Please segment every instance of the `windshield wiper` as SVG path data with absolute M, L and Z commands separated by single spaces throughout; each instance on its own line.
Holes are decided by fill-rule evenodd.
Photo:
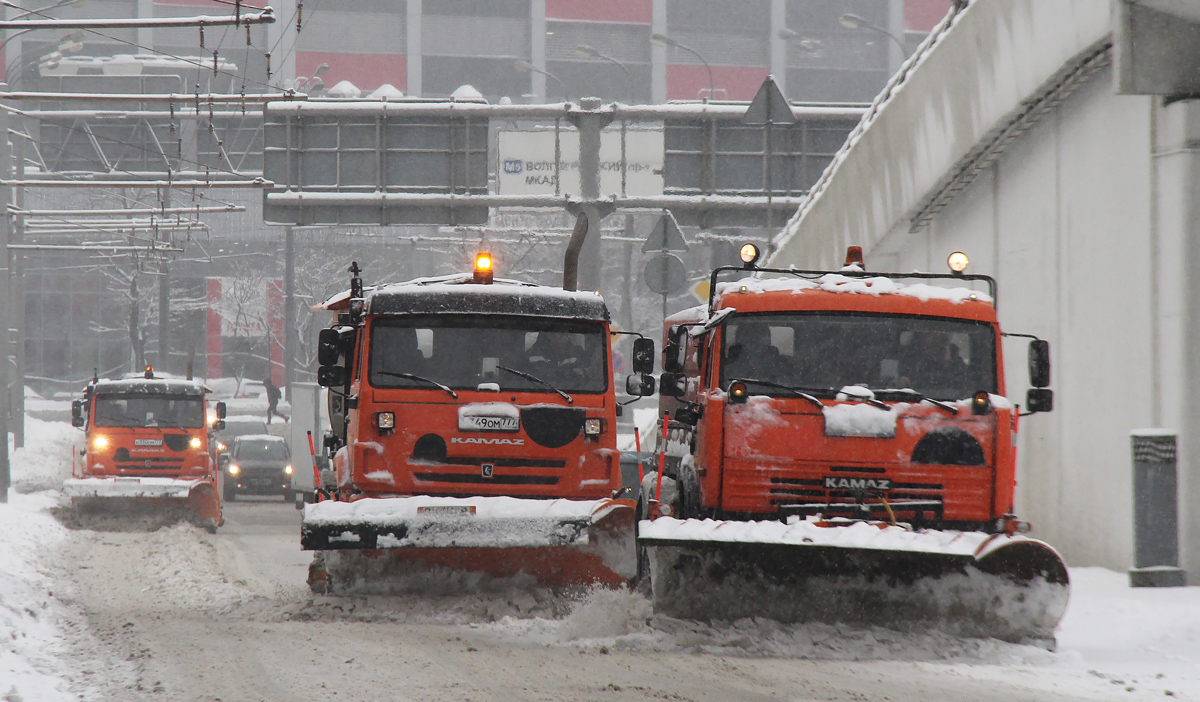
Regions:
M 835 392 L 829 388 L 807 388 L 795 387 L 758 379 L 748 378 L 733 378 L 732 381 L 739 381 L 745 383 L 750 383 L 784 390 L 790 392 L 799 397 L 806 400 L 823 409 L 824 407 L 820 400 L 806 391 L 819 392 Z
M 392 376 L 422 382 L 435 386 L 451 395 L 452 398 L 457 399 L 458 395 L 454 390 L 438 382 L 418 375 L 408 373 L 385 371 L 376 371 L 383 375 Z
M 955 416 L 959 413 L 959 410 L 951 404 L 925 396 L 914 390 L 907 388 L 897 389 L 875 390 L 876 392 L 902 394 L 908 397 L 915 399 L 919 402 L 927 402 Z
M 573 400 L 571 396 L 547 382 L 530 374 L 508 367 L 497 365 L 498 369 L 514 374 L 532 381 L 550 389 L 554 391 L 565 399 L 568 403 L 573 404 Z

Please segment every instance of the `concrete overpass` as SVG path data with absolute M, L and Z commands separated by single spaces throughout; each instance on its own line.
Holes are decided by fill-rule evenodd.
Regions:
M 1037 334 L 1053 343 L 1056 411 L 1022 422 L 1017 510 L 1073 564 L 1125 569 L 1132 564 L 1132 473 L 1129 431 L 1158 426 L 1180 431 L 1181 554 L 1193 584 L 1200 580 L 1200 263 L 1200 0 L 974 0 L 947 18 L 892 80 L 776 242 L 773 265 L 819 268 L 840 267 L 847 244 L 863 245 L 868 267 L 878 270 L 945 270 L 945 256 L 956 249 L 970 253 L 973 271 L 998 277 L 1000 319 L 1007 330 Z M 1024 397 L 1024 346 L 1006 344 L 1010 397 Z

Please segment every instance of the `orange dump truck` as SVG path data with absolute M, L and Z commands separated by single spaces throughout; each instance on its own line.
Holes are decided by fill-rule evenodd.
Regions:
M 599 295 L 496 279 L 482 258 L 475 273 L 364 289 L 355 269 L 350 290 L 317 307 L 337 312 L 337 323 L 320 333 L 318 382 L 329 389 L 332 430 L 325 443 L 332 454 L 332 469 L 318 480 L 317 501 L 303 507 L 302 548 L 316 551 L 309 584 L 317 592 L 388 591 L 390 575 L 419 566 L 483 572 L 502 578 L 524 572 L 547 584 L 626 583 L 636 572 L 633 535 L 634 500 L 624 499 L 615 428 L 618 409 L 613 386 L 608 309 Z M 639 339 L 640 356 L 634 370 L 650 372 L 653 362 L 653 342 Z M 629 385 L 638 394 L 651 394 L 653 378 L 639 373 Z
M 189 519 L 212 532 L 223 523 L 222 506 L 217 486 L 217 465 L 212 431 L 220 429 L 226 406 L 218 401 L 210 410 L 206 395 L 211 391 L 200 383 L 188 380 L 155 378 L 149 367 L 143 378 L 92 381 L 85 389 L 83 398 L 72 403 L 73 424 L 87 432 L 81 475 L 64 481 L 64 493 L 72 498 L 80 513 L 99 512 L 119 518 L 149 513 L 176 514 Z
M 931 622 L 950 632 L 1026 641 L 1049 641 L 1066 605 L 1068 580 L 1065 565 L 1050 546 L 1021 534 L 1028 528 L 1013 515 L 1018 417 L 1051 408 L 1048 344 L 1035 338 L 1029 346 L 1031 389 L 1023 410 L 1008 401 L 993 279 L 979 275 L 870 273 L 854 249 L 840 272 L 755 269 L 755 250 L 746 249 L 747 267 L 714 270 L 710 305 L 683 312 L 667 322 L 661 407 L 672 414 L 666 438 L 665 490 L 650 476 L 645 486 L 647 520 L 640 523 L 639 544 L 646 557 L 656 609 L 679 616 L 728 619 L 746 616 L 896 625 Z M 742 270 L 754 276 L 735 282 L 718 282 L 719 273 Z

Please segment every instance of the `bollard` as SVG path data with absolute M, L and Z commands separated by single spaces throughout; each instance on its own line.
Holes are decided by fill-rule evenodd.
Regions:
M 1150 429 L 1131 431 L 1133 462 L 1134 530 L 1134 567 L 1129 570 L 1130 586 L 1135 587 L 1177 587 L 1186 585 L 1186 574 L 1179 566 L 1178 540 L 1177 443 L 1176 432 Z

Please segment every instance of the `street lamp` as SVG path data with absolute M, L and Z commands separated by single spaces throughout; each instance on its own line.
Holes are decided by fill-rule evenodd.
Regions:
M 778 38 L 786 42 L 792 42 L 804 52 L 815 55 L 819 54 L 821 50 L 821 41 L 808 38 L 800 38 L 799 33 L 790 28 L 785 27 L 779 30 L 777 34 Z
M 312 75 L 306 78 L 297 77 L 293 83 L 293 89 L 297 92 L 311 92 L 319 85 L 324 86 L 324 82 L 319 80 L 319 77 L 324 75 L 330 68 L 329 63 L 321 62 L 315 69 Z
M 613 57 L 604 54 L 590 45 L 581 44 L 576 46 L 575 54 L 583 58 L 593 58 L 603 60 L 616 65 L 623 71 L 626 82 L 627 94 L 630 104 L 634 102 L 633 94 L 634 90 L 633 78 L 627 66 L 621 61 Z
M 903 57 L 907 59 L 908 55 L 907 48 L 901 40 L 887 30 L 869 23 L 862 17 L 856 14 L 850 13 L 844 13 L 839 19 L 839 24 L 843 27 L 850 30 L 865 29 L 870 29 L 885 35 L 895 42 L 900 49 Z
M 515 69 L 522 72 L 532 72 L 541 74 L 553 80 L 558 86 L 563 95 L 565 100 L 570 100 L 570 96 L 563 82 L 557 76 L 550 72 L 539 68 L 524 59 L 516 59 L 513 64 Z
M 7 0 L 0 0 L 0 5 L 23 11 L 10 19 L 14 20 L 29 16 L 38 14 L 61 7 L 69 5 L 76 8 L 81 7 L 87 4 L 89 0 L 61 0 L 57 3 L 46 7 L 35 10 L 26 10 Z M 3 40 L 0 44 L 0 51 L 13 39 L 19 36 L 34 30 L 32 29 L 23 29 L 14 32 Z M 67 36 L 79 36 L 73 41 L 82 41 L 83 35 L 81 29 Z
M 715 92 L 715 87 L 712 70 L 708 62 L 703 56 L 693 49 L 668 36 L 658 33 L 651 34 L 651 43 L 656 45 L 682 49 L 690 53 L 700 60 L 704 66 L 707 72 L 709 81 L 709 94 L 708 99 L 713 99 Z

